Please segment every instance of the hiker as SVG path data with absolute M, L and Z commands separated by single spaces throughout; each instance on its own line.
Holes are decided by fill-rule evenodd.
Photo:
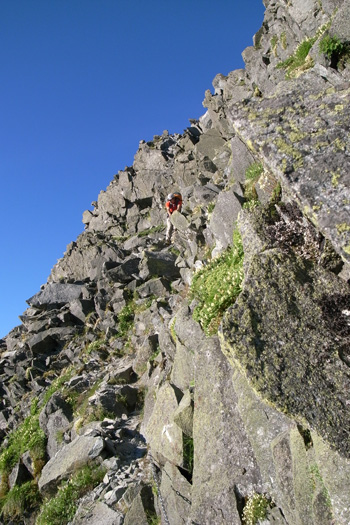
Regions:
M 172 223 L 170 218 L 173 212 L 176 211 L 181 212 L 182 204 L 182 197 L 180 193 L 170 193 L 167 197 L 166 205 L 167 217 L 166 243 L 170 245 L 174 231 L 174 227 Z

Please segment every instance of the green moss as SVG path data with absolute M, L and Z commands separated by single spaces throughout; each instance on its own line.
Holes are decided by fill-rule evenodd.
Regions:
M 184 466 L 189 472 L 192 476 L 193 469 L 194 455 L 194 443 L 193 438 L 190 437 L 184 434 L 183 435 L 183 456 Z
M 350 225 L 346 223 L 340 223 L 342 224 L 337 224 L 336 227 L 339 234 L 350 231 Z
M 258 196 L 255 187 L 257 182 L 264 171 L 262 163 L 252 163 L 247 169 L 245 173 L 245 177 L 246 181 L 244 185 L 244 197 L 248 202 L 253 201 L 258 201 Z
M 313 479 L 315 488 L 318 486 L 325 502 L 326 506 L 330 509 L 332 508 L 332 505 L 329 493 L 325 485 L 318 466 L 317 464 L 314 464 L 310 466 L 310 473 Z
M 305 137 L 309 136 L 309 133 L 302 132 L 298 131 L 293 131 L 289 134 L 289 138 L 292 143 L 295 143 L 300 141 L 304 139 Z
M 332 144 L 336 152 L 337 151 L 345 152 L 347 147 L 345 142 L 341 141 L 339 137 L 337 137 L 333 142 Z

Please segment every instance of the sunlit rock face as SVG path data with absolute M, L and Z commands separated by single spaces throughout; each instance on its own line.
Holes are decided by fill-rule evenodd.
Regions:
M 4 523 L 12 523 L 20 514 L 9 503 L 13 494 L 29 493 L 22 523 L 48 523 L 61 506 L 56 496 L 71 488 L 71 501 L 65 505 L 64 519 L 75 525 L 155 523 L 216 525 L 257 523 L 287 525 L 347 525 L 350 521 L 350 368 L 350 280 L 349 43 L 349 5 L 342 1 L 265 1 L 265 19 L 251 46 L 242 52 L 247 68 L 214 77 L 213 92 L 205 92 L 205 114 L 181 135 L 166 132 L 140 144 L 133 165 L 119 172 L 83 216 L 84 230 L 53 268 L 46 284 L 31 298 L 18 326 L 1 341 L 0 465 Z M 174 243 L 165 244 L 166 219 L 165 200 L 169 192 L 182 192 L 183 209 L 172 216 Z

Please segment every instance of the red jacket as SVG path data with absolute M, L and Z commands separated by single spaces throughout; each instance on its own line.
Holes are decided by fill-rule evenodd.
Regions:
M 175 202 L 169 201 L 166 202 L 166 206 L 167 212 L 171 215 L 174 211 L 178 210 L 179 211 L 181 210 L 182 202 L 182 201 L 180 198 L 176 197 L 173 199 L 171 199 Z

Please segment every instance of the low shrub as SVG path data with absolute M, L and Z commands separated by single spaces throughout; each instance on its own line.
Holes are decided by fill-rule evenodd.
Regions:
M 331 36 L 327 34 L 321 40 L 319 44 L 319 48 L 320 52 L 324 54 L 331 62 L 331 67 L 335 68 L 341 71 L 350 60 L 350 47 L 349 43 L 341 42 L 337 36 Z
M 265 520 L 267 516 L 267 512 L 271 504 L 271 500 L 262 494 L 254 493 L 249 497 L 247 502 L 243 510 L 243 525 L 255 525 L 261 520 Z
M 29 450 L 35 466 L 37 461 L 40 465 L 46 454 L 46 437 L 39 424 L 39 414 L 35 414 L 27 417 L 19 426 L 15 431 L 10 434 L 7 446 L 0 454 L 0 472 L 5 475 L 9 473 L 19 460 L 22 454 L 23 454 Z
M 41 497 L 37 485 L 34 481 L 29 481 L 19 486 L 14 486 L 6 495 L 1 502 L 2 512 L 2 516 L 7 519 L 14 520 L 21 518 L 26 511 L 31 511 L 38 507 L 41 501 Z
M 241 290 L 241 285 L 243 278 L 243 247 L 241 237 L 238 231 L 234 231 L 233 246 L 228 249 L 195 274 L 192 281 L 190 292 L 191 299 L 197 299 L 198 303 L 194 310 L 193 316 L 201 325 L 207 335 L 212 335 L 217 332 L 219 326 L 224 312 L 228 307 L 234 303 Z

